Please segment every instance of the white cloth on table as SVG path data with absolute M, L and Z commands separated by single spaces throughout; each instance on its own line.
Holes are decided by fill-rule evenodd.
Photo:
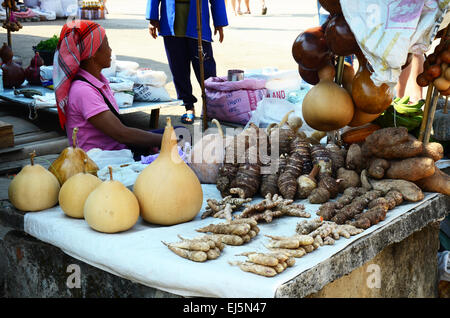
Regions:
M 149 224 L 140 219 L 134 227 L 126 232 L 114 234 L 106 234 L 93 231 L 84 220 L 68 218 L 58 206 L 42 212 L 30 213 L 25 214 L 25 232 L 43 241 L 58 247 L 66 253 L 79 260 L 116 275 L 144 285 L 179 295 L 185 296 L 245 298 L 273 298 L 279 286 L 288 282 L 303 272 L 326 260 L 360 238 L 375 231 L 396 219 L 422 203 L 405 203 L 388 213 L 387 218 L 383 221 L 360 234 L 349 239 L 341 238 L 332 246 L 324 246 L 296 260 L 296 264 L 275 277 L 268 278 L 242 271 L 238 266 L 230 266 L 229 261 L 245 261 L 244 257 L 235 255 L 245 252 L 252 251 L 268 252 L 264 245 L 269 241 L 265 234 L 286 236 L 295 234 L 296 224 L 305 218 L 285 217 L 275 219 L 271 224 L 259 224 L 261 232 L 250 242 L 242 246 L 226 246 L 218 259 L 201 263 L 190 261 L 175 255 L 161 241 L 172 242 L 179 241 L 177 234 L 187 238 L 192 238 L 202 235 L 194 230 L 213 223 L 220 223 L 225 220 L 211 218 L 201 219 L 208 198 L 221 198 L 215 185 L 202 185 L 204 196 L 203 208 L 193 221 L 173 226 L 160 226 Z M 301 200 L 314 219 L 318 205 L 313 205 Z M 438 194 L 426 193 L 426 200 L 433 198 Z M 263 198 L 253 200 L 257 202 Z

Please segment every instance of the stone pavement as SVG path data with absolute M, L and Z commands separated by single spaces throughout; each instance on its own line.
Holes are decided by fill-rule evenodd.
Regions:
M 259 69 L 265 67 L 276 67 L 280 69 L 296 69 L 297 66 L 291 55 L 292 45 L 297 35 L 305 29 L 318 24 L 316 0 L 266 0 L 268 10 L 267 15 L 261 15 L 260 1 L 254 0 L 250 3 L 252 15 L 234 16 L 229 2 L 228 7 L 229 26 L 224 29 L 225 38 L 223 43 L 218 43 L 218 37 L 214 38 L 213 48 L 217 66 L 217 75 L 222 76 L 227 74 L 228 69 Z M 140 66 L 164 71 L 168 76 L 168 83 L 166 87 L 171 97 L 176 98 L 176 95 L 166 57 L 162 38 L 152 39 L 148 32 L 148 23 L 145 19 L 145 11 L 147 0 L 134 0 L 130 1 L 116 0 L 108 0 L 109 15 L 106 20 L 97 21 L 106 28 L 110 44 L 118 59 L 138 62 Z M 26 67 L 33 56 L 32 47 L 42 40 L 59 33 L 65 20 L 59 19 L 51 22 L 32 22 L 24 23 L 24 28 L 19 32 L 13 33 L 12 44 L 15 54 L 21 57 Z M 172 107 L 161 110 L 160 125 L 164 125 L 166 115 L 175 115 L 175 124 L 179 124 L 178 118 L 184 113 L 184 107 Z M 199 101 L 195 106 L 197 117 L 201 114 L 202 105 L 201 100 L 201 90 L 193 72 L 191 76 L 195 95 Z M 139 112 L 126 117 L 136 126 L 148 127 L 148 117 Z M 6 42 L 6 30 L 0 29 L 0 41 Z M 201 124 L 200 118 L 195 124 Z

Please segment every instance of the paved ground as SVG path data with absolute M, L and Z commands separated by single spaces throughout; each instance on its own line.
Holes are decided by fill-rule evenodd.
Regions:
M 251 7 L 252 15 L 234 16 L 228 3 L 229 26 L 225 28 L 225 40 L 221 44 L 217 41 L 212 44 L 217 65 L 217 72 L 219 76 L 226 75 L 228 70 L 236 68 L 245 69 L 257 69 L 270 66 L 282 69 L 296 69 L 297 66 L 291 55 L 291 47 L 296 37 L 302 30 L 318 24 L 316 1 L 312 0 L 266 0 L 268 10 L 267 15 L 261 16 L 260 0 L 251 0 Z M 106 29 L 110 44 L 118 59 L 136 61 L 143 67 L 165 71 L 169 78 L 166 88 L 171 96 L 177 98 L 166 59 L 162 38 L 152 39 L 148 32 L 148 23 L 145 19 L 146 0 L 108 0 L 108 8 L 110 13 L 106 20 L 99 21 Z M 40 40 L 50 37 L 54 34 L 58 34 L 65 21 L 61 19 L 53 22 L 26 23 L 21 31 L 13 34 L 13 49 L 16 55 L 21 56 L 26 66 L 33 55 L 32 46 L 37 44 Z M 194 84 L 194 94 L 200 101 L 196 106 L 196 114 L 201 115 L 201 90 L 192 72 L 192 80 Z M 160 124 L 165 115 L 182 115 L 184 107 L 172 107 L 162 110 Z M 6 35 L 5 30 L 1 28 L 0 36 L 1 42 L 6 42 Z

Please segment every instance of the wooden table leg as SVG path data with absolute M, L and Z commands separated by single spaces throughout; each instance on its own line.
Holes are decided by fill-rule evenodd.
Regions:
M 158 125 L 159 119 L 160 108 L 151 110 L 150 119 L 150 127 L 151 129 L 155 129 L 158 128 L 159 124 Z

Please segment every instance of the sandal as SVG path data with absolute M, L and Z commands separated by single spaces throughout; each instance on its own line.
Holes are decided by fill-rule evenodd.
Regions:
M 266 15 L 267 11 L 267 7 L 263 7 L 262 10 L 262 15 Z
M 193 124 L 195 117 L 196 116 L 192 113 L 186 113 L 181 116 L 181 122 L 184 124 Z

